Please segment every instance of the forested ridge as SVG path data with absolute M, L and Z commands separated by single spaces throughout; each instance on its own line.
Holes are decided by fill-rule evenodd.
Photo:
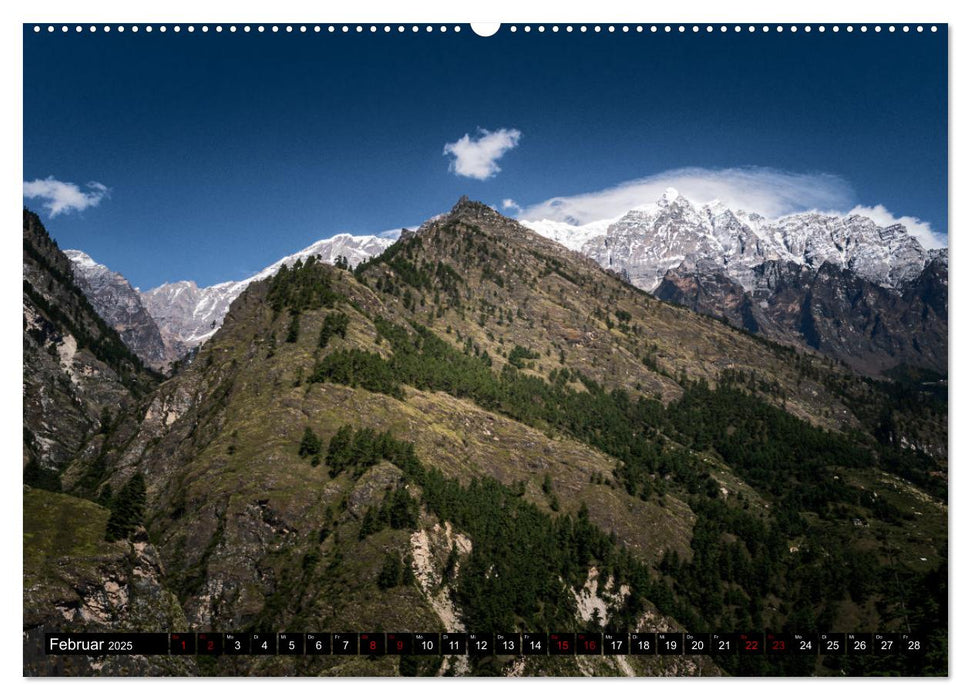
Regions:
M 817 428 L 756 396 L 752 377 L 728 370 L 716 385 L 685 379 L 683 396 L 670 404 L 604 387 L 573 369 L 553 370 L 546 379 L 522 372 L 523 361 L 539 355 L 517 345 L 497 372 L 492 359 L 468 344 L 461 350 L 415 321 L 408 329 L 376 316 L 377 343 L 391 346 L 391 358 L 357 349 L 330 352 L 315 363 L 307 381 L 344 383 L 404 399 L 405 387 L 445 392 L 528 424 L 569 434 L 620 460 L 614 482 L 643 500 L 670 492 L 686 497 L 696 516 L 690 563 L 672 552 L 665 556 L 656 577 L 584 520 L 564 516 L 545 520 L 533 506 L 515 506 L 516 492 L 490 481 L 448 486 L 450 508 L 443 505 L 441 476 L 415 469 L 413 456 L 400 461 L 408 474 L 426 486 L 425 505 L 438 516 L 468 530 L 476 541 L 488 542 L 498 523 L 517 522 L 515 530 L 502 529 L 494 550 L 472 557 L 480 568 L 513 562 L 499 579 L 509 588 L 491 591 L 478 567 L 461 580 L 457 592 L 473 628 L 502 630 L 518 620 L 523 629 L 567 628 L 569 617 L 559 618 L 554 584 L 541 616 L 523 602 L 534 605 L 552 570 L 576 586 L 581 571 L 594 564 L 632 586 L 630 605 L 613 619 L 614 624 L 632 623 L 646 600 L 694 631 L 765 629 L 820 631 L 839 629 L 839 601 L 880 605 L 890 626 L 911 622 L 913 612 L 944 603 L 932 591 L 942 572 L 901 577 L 891 551 L 858 550 L 836 533 L 861 518 L 901 524 L 914 517 L 880 496 L 840 478 L 841 473 L 888 471 L 907 477 L 916 473 L 926 482 L 935 462 L 924 454 L 880 442 L 879 435 L 848 434 Z M 768 513 L 760 513 L 749 503 L 723 499 L 706 463 L 706 453 L 713 453 L 773 505 Z M 734 673 L 769 673 L 768 662 L 743 659 L 727 663 Z M 934 606 L 922 629 L 939 636 L 940 608 Z M 881 661 L 881 671 L 907 672 L 907 664 Z M 788 672 L 808 672 L 807 661 L 792 659 Z M 583 541 L 578 546 L 570 539 L 578 533 Z

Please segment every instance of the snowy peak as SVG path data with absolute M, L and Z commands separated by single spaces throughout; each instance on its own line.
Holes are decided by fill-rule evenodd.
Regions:
M 667 272 L 686 262 L 713 261 L 722 267 L 728 276 L 750 292 L 754 283 L 753 267 L 769 261 L 791 262 L 817 269 L 828 262 L 842 270 L 849 270 L 882 287 L 894 289 L 917 278 L 931 258 L 918 241 L 900 224 L 882 227 L 869 218 L 857 214 L 845 216 L 815 212 L 798 213 L 773 219 L 754 212 L 734 211 L 718 200 L 699 205 L 691 202 L 674 188 L 668 188 L 655 204 L 629 211 L 618 219 L 579 226 L 553 221 L 521 222 L 536 232 L 592 257 L 603 267 L 626 274 L 636 286 L 652 292 Z
M 99 316 L 117 331 L 125 345 L 141 359 L 144 364 L 155 369 L 164 370 L 170 362 L 178 358 L 185 350 L 180 346 L 166 344 L 154 319 L 143 303 L 139 294 L 122 275 L 97 262 L 82 250 L 65 250 L 64 254 L 68 258 L 77 284 Z
M 667 187 L 657 203 L 659 207 L 664 207 L 672 204 L 679 203 L 679 200 L 686 201 L 676 188 L 671 187 Z
M 78 250 L 69 249 L 63 251 L 70 261 L 74 269 L 81 269 L 108 270 L 107 267 L 98 263 L 85 252 Z
M 578 226 L 562 222 L 545 219 L 537 221 L 521 221 L 520 223 L 543 236 L 558 243 L 571 250 L 579 252 L 590 240 L 606 234 L 608 228 L 616 220 L 605 220 L 588 223 L 582 226 Z

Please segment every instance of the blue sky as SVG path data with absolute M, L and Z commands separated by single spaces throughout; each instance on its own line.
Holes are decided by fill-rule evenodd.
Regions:
M 315 240 L 341 232 L 372 233 L 419 222 L 450 207 L 462 193 L 497 206 L 512 199 L 507 214 L 588 218 L 602 216 L 665 183 L 761 205 L 771 214 L 811 207 L 848 211 L 860 205 L 876 215 L 918 218 L 928 233 L 947 234 L 947 115 L 946 32 L 734 34 L 507 33 L 481 39 L 469 31 L 425 34 L 158 33 L 36 33 L 24 27 L 24 178 L 29 198 L 63 248 L 81 248 L 143 288 L 184 278 L 207 284 L 246 276 Z

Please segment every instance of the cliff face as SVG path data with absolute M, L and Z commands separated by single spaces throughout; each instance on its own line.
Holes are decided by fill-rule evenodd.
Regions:
M 25 209 L 23 219 L 23 331 L 24 464 L 29 467 L 33 478 L 53 478 L 88 440 L 95 438 L 106 422 L 154 384 L 155 380 L 112 328 L 99 316 L 76 283 L 70 262 L 50 237 L 36 215 Z
M 775 261 L 761 264 L 752 269 L 752 288 L 749 292 L 718 268 L 684 265 L 668 272 L 655 291 L 657 297 L 708 315 L 723 318 L 738 327 L 783 342 L 793 343 L 838 359 L 860 372 L 877 375 L 898 365 L 910 365 L 932 369 L 943 374 L 947 373 L 947 263 L 938 259 L 933 261 L 914 279 L 900 284 L 899 289 L 892 290 L 869 281 L 849 270 L 825 262 L 817 269 Z
M 171 363 L 185 355 L 186 349 L 179 341 L 165 343 L 156 323 L 144 305 L 141 296 L 122 275 L 95 261 L 83 251 L 69 250 L 64 252 L 70 261 L 75 281 L 95 310 L 110 326 L 116 330 L 127 347 L 147 366 L 163 372 Z

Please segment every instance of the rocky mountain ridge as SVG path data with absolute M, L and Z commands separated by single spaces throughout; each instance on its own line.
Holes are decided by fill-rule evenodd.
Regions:
M 693 264 L 706 260 L 717 264 L 747 291 L 756 285 L 751 270 L 759 264 L 775 260 L 794 263 L 816 269 L 825 263 L 849 270 L 869 281 L 884 287 L 895 288 L 916 278 L 933 256 L 900 224 L 884 227 L 861 215 L 840 215 L 811 212 L 793 214 L 774 219 L 752 212 L 732 210 L 717 200 L 703 204 L 694 204 L 671 187 L 655 204 L 628 212 L 619 218 L 580 226 L 554 221 L 522 222 L 527 226 L 593 258 L 605 268 L 626 274 L 634 285 L 652 292 L 668 272 L 684 263 Z
M 24 358 L 23 362 L 24 462 L 33 479 L 57 480 L 59 472 L 84 444 L 97 438 L 99 431 L 121 410 L 152 386 L 155 380 L 117 334 L 98 314 L 76 282 L 71 263 L 47 232 L 37 215 L 25 209 L 23 215 L 23 302 Z
M 781 342 L 812 349 L 849 363 L 856 369 L 873 375 L 905 362 L 946 372 L 946 249 L 926 250 L 900 225 L 881 227 L 869 218 L 808 212 L 771 219 L 752 212 L 733 210 L 716 201 L 698 205 L 671 188 L 655 204 L 628 212 L 619 218 L 579 225 L 550 221 L 520 222 L 543 236 L 587 256 L 648 292 Z M 273 275 L 280 267 L 317 254 L 327 262 L 342 256 L 352 267 L 380 253 L 394 241 L 390 237 L 337 235 L 280 260 L 248 279 L 201 288 L 191 281 L 168 283 L 138 294 L 161 333 L 165 363 L 201 345 L 216 332 L 232 301 L 252 282 Z M 130 301 L 120 310 L 105 309 L 105 313 L 126 316 L 112 323 L 124 336 L 144 335 L 132 344 L 152 366 L 159 367 L 157 341 L 143 320 L 130 327 L 136 304 L 121 277 L 116 293 Z M 805 281 L 816 279 L 841 279 L 846 283 L 819 293 L 810 302 Z M 835 297 L 850 290 L 875 289 L 862 304 L 861 297 L 836 303 Z M 944 275 L 923 272 L 936 260 L 943 260 Z M 787 299 L 785 309 L 771 310 L 772 300 Z M 878 317 L 888 330 L 871 334 Z M 921 314 L 926 306 L 938 309 L 930 319 Z M 920 321 L 909 326 L 893 324 L 906 318 Z M 803 271 L 779 275 L 779 270 L 791 270 L 794 264 Z M 782 294 L 781 284 L 795 284 Z M 107 271 L 99 271 L 99 279 L 107 279 Z M 78 271 L 95 269 L 87 264 Z
M 99 315 L 118 332 L 125 343 L 146 365 L 158 370 L 165 370 L 169 364 L 185 355 L 187 349 L 179 340 L 169 337 L 167 342 L 163 339 L 155 320 L 146 308 L 140 295 L 122 275 L 97 262 L 81 250 L 68 250 L 63 251 L 71 263 L 75 279 Z
M 183 619 L 188 630 L 377 629 L 415 631 L 784 629 L 796 624 L 897 630 L 903 623 L 940 633 L 939 619 L 918 606 L 941 597 L 924 579 L 936 575 L 946 554 L 946 508 L 939 499 L 946 455 L 934 459 L 908 445 L 946 443 L 946 419 L 921 390 L 897 396 L 886 382 L 865 381 L 829 360 L 775 344 L 648 295 L 597 265 L 476 202 L 461 200 L 448 214 L 426 223 L 353 271 L 308 258 L 249 285 L 232 303 L 221 326 L 189 362 L 79 450 L 63 475 L 64 489 L 76 499 L 116 504 L 132 483 L 143 483 L 145 528 L 127 536 L 135 548 L 147 542 L 158 565 L 142 583 L 104 567 L 112 585 L 85 584 L 84 595 L 56 592 L 69 608 L 105 608 L 120 589 L 145 585 L 150 619 Z M 218 675 L 671 675 L 851 673 L 859 667 L 827 669 L 809 659 L 673 658 L 388 657 L 223 657 L 182 672 Z M 83 582 L 82 561 L 64 557 L 65 542 L 44 552 L 38 562 Z M 79 512 L 78 503 L 39 501 L 30 506 Z M 905 602 L 888 573 L 888 566 L 910 583 Z M 124 543 L 104 554 L 124 554 Z
M 947 259 L 938 257 L 931 260 L 918 277 L 892 290 L 870 282 L 849 270 L 827 262 L 816 268 L 776 260 L 760 264 L 753 269 L 754 289 L 746 290 L 715 264 L 683 264 L 667 273 L 653 294 L 659 298 L 685 306 L 701 313 L 726 320 L 736 326 L 783 343 L 794 343 L 838 359 L 863 374 L 878 374 L 900 365 L 929 368 L 945 376 L 948 369 L 947 318 Z

